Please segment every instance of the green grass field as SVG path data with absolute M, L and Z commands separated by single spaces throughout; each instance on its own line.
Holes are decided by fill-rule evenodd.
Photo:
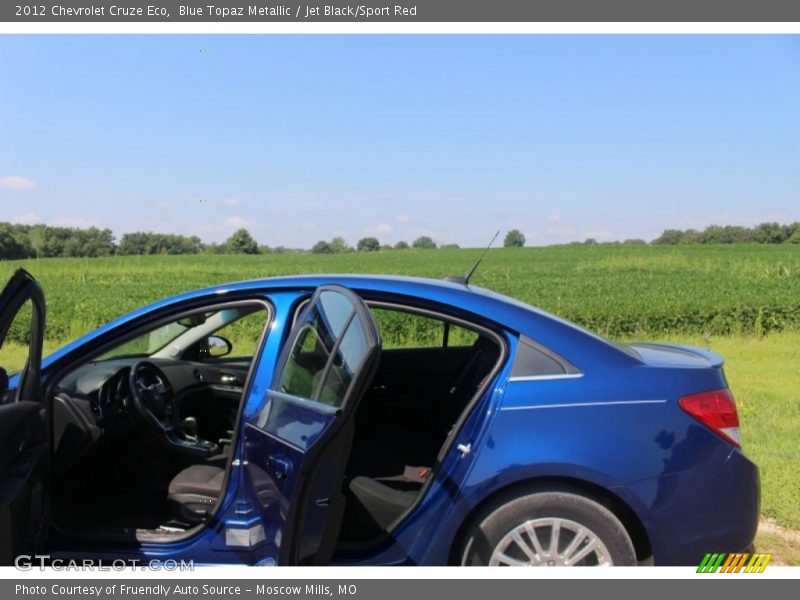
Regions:
M 505 249 L 491 250 L 472 282 L 538 306 L 605 335 L 650 337 L 676 333 L 725 334 L 762 333 L 789 328 L 800 329 L 800 245 L 710 246 L 626 246 L 621 245 Z M 336 255 L 291 254 L 248 256 L 213 255 L 124 257 L 85 259 L 48 259 L 0 263 L 0 278 L 5 278 L 18 266 L 27 267 L 41 282 L 50 301 L 49 334 L 55 340 L 66 340 L 163 296 L 228 281 L 287 274 L 333 272 L 406 274 L 437 278 L 465 272 L 481 251 L 477 250 L 410 250 Z
M 786 527 L 800 529 L 800 286 L 800 246 L 580 246 L 492 250 L 474 277 L 474 283 L 528 302 L 615 339 L 671 340 L 710 347 L 727 358 L 726 372 L 740 408 L 744 448 L 761 468 L 763 487 L 763 513 Z M 48 298 L 48 345 L 49 350 L 124 313 L 171 294 L 229 281 L 286 274 L 321 272 L 381 273 L 440 277 L 466 272 L 480 250 L 410 250 L 338 255 L 291 254 L 256 256 L 117 257 L 104 259 L 51 259 L 0 263 L 0 279 L 5 279 L 20 265 L 33 273 L 41 282 Z M 2 350 L 7 366 L 23 361 L 20 347 L 13 343 Z

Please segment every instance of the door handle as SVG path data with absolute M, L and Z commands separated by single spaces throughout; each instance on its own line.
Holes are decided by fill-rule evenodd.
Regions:
M 281 480 L 288 476 L 291 470 L 291 463 L 283 457 L 278 457 L 270 456 L 267 460 L 268 469 L 276 479 Z
M 220 377 L 221 382 L 228 385 L 241 384 L 241 380 L 239 376 L 232 374 L 226 373 L 222 373 Z

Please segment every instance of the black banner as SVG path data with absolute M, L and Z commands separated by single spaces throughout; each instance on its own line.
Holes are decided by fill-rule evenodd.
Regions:
M 41 0 L 29 2 L 6 0 L 0 3 L 0 21 L 21 22 L 346 22 L 770 22 L 800 21 L 800 2 L 789 0 L 662 0 L 457 0 L 357 0 L 353 2 L 338 0 L 317 1 L 199 0 Z
M 272 579 L 270 569 L 260 569 L 259 578 L 234 580 L 170 579 L 131 580 L 117 579 L 48 579 L 8 580 L 0 582 L 0 597 L 9 600 L 156 600 L 258 600 L 266 598 L 279 598 L 283 600 L 398 600 L 434 598 L 458 598 L 463 600 L 536 596 L 579 598 L 622 596 L 627 598 L 646 597 L 650 600 L 672 600 L 677 597 L 721 597 L 731 600 L 751 598 L 757 595 L 762 598 L 790 596 L 795 581 L 759 578 L 755 576 L 719 577 L 699 576 L 695 579 L 577 580 L 531 578 L 478 580 L 474 579 L 458 580 L 415 579 L 411 576 L 401 579 Z

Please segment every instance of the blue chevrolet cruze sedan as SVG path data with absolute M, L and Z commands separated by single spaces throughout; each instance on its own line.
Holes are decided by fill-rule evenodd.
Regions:
M 615 345 L 538 309 L 463 282 L 377 276 L 323 275 L 273 278 L 219 286 L 172 297 L 123 316 L 42 360 L 45 303 L 41 288 L 27 272 L 19 270 L 0 296 L 0 340 L 20 325 L 30 328 L 29 360 L 23 371 L 10 377 L 0 370 L 0 563 L 23 564 L 43 555 L 49 560 L 191 561 L 195 564 L 308 565 L 696 565 L 707 551 L 736 552 L 752 546 L 759 515 L 759 471 L 740 450 L 738 414 L 717 354 L 698 348 L 663 344 Z

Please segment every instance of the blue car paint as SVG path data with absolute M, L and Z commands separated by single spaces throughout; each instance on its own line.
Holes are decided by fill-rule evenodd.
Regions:
M 752 543 L 758 518 L 759 494 L 757 469 L 745 456 L 681 410 L 676 403 L 681 396 L 726 386 L 720 357 L 711 352 L 682 346 L 638 345 L 632 354 L 550 314 L 488 291 L 451 283 L 400 277 L 318 275 L 249 281 L 195 291 L 157 302 L 114 321 L 54 353 L 43 362 L 45 379 L 62 367 L 155 315 L 215 299 L 266 298 L 273 307 L 272 324 L 258 360 L 243 410 L 242 429 L 235 457 L 254 465 L 267 459 L 257 444 L 258 430 L 254 422 L 268 400 L 266 394 L 294 309 L 318 286 L 329 282 L 346 286 L 373 300 L 392 299 L 461 316 L 499 331 L 509 348 L 506 362 L 463 426 L 456 441 L 424 497 L 381 547 L 364 553 L 336 556 L 340 564 L 448 564 L 464 523 L 488 499 L 513 486 L 545 478 L 598 487 L 625 504 L 644 527 L 656 564 L 695 564 L 706 551 L 738 551 Z M 63 547 L 62 552 L 71 556 L 192 559 L 197 563 L 273 563 L 278 551 L 275 534 L 256 494 L 253 469 L 233 468 L 221 507 L 206 528 L 188 540 L 166 544 L 143 543 L 129 549 L 98 544 Z M 519 333 L 525 335 L 569 360 L 581 371 L 578 376 L 538 380 L 516 380 L 510 376 Z M 266 541 L 250 551 L 232 549 L 225 542 L 225 528 L 246 528 L 258 523 L 265 525 Z M 454 448 L 458 444 L 469 444 L 472 451 L 464 456 Z M 255 446 L 244 450 L 249 439 Z

